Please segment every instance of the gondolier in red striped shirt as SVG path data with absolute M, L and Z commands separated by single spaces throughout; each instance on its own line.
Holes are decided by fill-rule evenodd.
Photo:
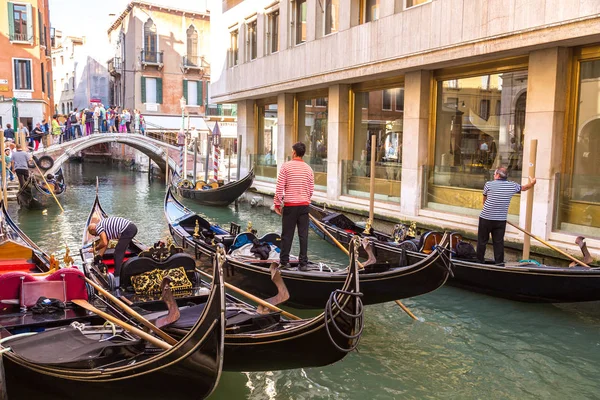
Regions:
M 115 283 L 118 288 L 120 284 L 119 280 L 121 268 L 126 251 L 129 245 L 138 232 L 136 225 L 127 219 L 119 217 L 108 217 L 97 223 L 91 223 L 88 227 L 88 232 L 92 235 L 100 237 L 100 242 L 96 249 L 99 252 L 94 261 L 100 261 L 108 248 L 109 240 L 118 240 L 117 244 L 114 251 L 114 271 Z
M 300 245 L 299 262 L 299 270 L 303 271 L 307 270 L 308 259 L 307 255 L 309 218 L 309 205 L 314 189 L 314 174 L 312 168 L 302 159 L 306 151 L 305 144 L 298 142 L 292 146 L 292 160 L 283 164 L 278 176 L 274 201 L 275 210 L 278 214 L 283 216 L 282 227 L 282 236 L 280 260 L 280 268 L 289 268 L 289 255 L 296 227 L 297 227 Z M 282 203 L 284 207 L 282 212 Z

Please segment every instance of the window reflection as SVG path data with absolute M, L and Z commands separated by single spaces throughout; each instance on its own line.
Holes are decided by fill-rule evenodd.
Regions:
M 277 133 L 278 113 L 277 104 L 266 104 L 258 107 L 258 134 L 256 164 L 257 168 L 256 173 L 257 177 L 271 178 L 272 179 L 276 177 L 277 165 L 276 155 L 277 147 Z
M 298 101 L 298 141 L 305 143 L 307 151 L 303 159 L 312 166 L 315 175 L 315 186 L 321 190 L 326 190 L 327 156 L 327 147 L 328 101 L 328 97 L 316 97 L 302 101 Z

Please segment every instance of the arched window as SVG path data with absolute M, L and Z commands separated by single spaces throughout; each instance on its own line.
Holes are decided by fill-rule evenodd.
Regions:
M 186 58 L 187 62 L 187 65 L 198 65 L 197 55 L 198 51 L 198 33 L 194 26 L 191 24 L 187 30 L 187 54 Z
M 61 106 L 62 114 L 65 114 L 65 103 L 62 103 Z
M 156 27 L 152 19 L 150 17 L 144 24 L 144 61 L 153 62 L 157 62 L 157 38 Z

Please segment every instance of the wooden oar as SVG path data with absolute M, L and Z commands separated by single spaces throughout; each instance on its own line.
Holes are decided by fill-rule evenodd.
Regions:
M 585 267 L 590 268 L 592 268 L 591 267 L 582 261 L 577 259 L 574 257 L 563 251 L 559 249 L 533 234 L 529 232 L 528 232 L 517 225 L 507 221 L 508 224 L 538 241 L 550 248 L 563 255 L 573 261 Z
M 349 250 L 347 249 L 332 235 L 327 230 L 316 218 L 309 214 L 309 218 L 326 234 L 327 234 L 330 239 L 343 251 L 344 251 L 346 255 L 349 255 Z M 412 318 L 415 320 L 417 320 L 416 316 L 399 300 L 395 300 L 396 304 Z M 356 260 L 356 261 L 361 269 L 364 269 L 364 267 L 360 261 Z
M 172 345 L 176 344 L 177 340 L 172 337 L 152 323 L 146 319 L 119 299 L 107 291 L 90 279 L 86 277 L 85 281 L 109 300 L 115 304 L 128 314 L 133 317 L 146 327 L 156 334 L 168 343 Z
M 33 162 L 36 167 L 47 187 L 49 192 L 50 192 L 61 210 L 64 214 L 64 210 L 54 193 L 54 191 L 49 185 L 41 171 L 38 166 L 37 163 Z
M 301 318 L 283 310 L 239 288 L 230 284 L 225 282 L 225 287 L 236 292 L 261 305 L 272 310 L 272 311 L 279 312 L 286 317 L 290 319 L 296 320 L 300 320 Z M 196 269 L 197 272 L 209 278 L 213 278 L 211 275 L 197 268 Z
M 165 350 L 169 350 L 173 347 L 171 345 L 152 336 L 138 328 L 135 327 L 113 316 L 98 309 L 92 305 L 88 301 L 81 299 L 72 300 L 73 303 L 87 310 L 92 312 L 105 319 L 121 327 L 131 333 L 136 335 L 154 345 Z

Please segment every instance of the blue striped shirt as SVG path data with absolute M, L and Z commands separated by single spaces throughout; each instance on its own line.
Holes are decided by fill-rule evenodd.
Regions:
M 486 198 L 480 217 L 489 220 L 502 221 L 506 221 L 507 219 L 508 210 L 512 196 L 521 191 L 521 185 L 513 181 L 501 180 L 496 180 L 492 181 L 488 181 L 484 186 L 483 194 Z
M 98 237 L 103 232 L 105 232 L 108 240 L 119 239 L 122 233 L 127 227 L 131 222 L 131 221 L 121 217 L 109 217 L 102 220 L 96 225 L 96 230 Z

